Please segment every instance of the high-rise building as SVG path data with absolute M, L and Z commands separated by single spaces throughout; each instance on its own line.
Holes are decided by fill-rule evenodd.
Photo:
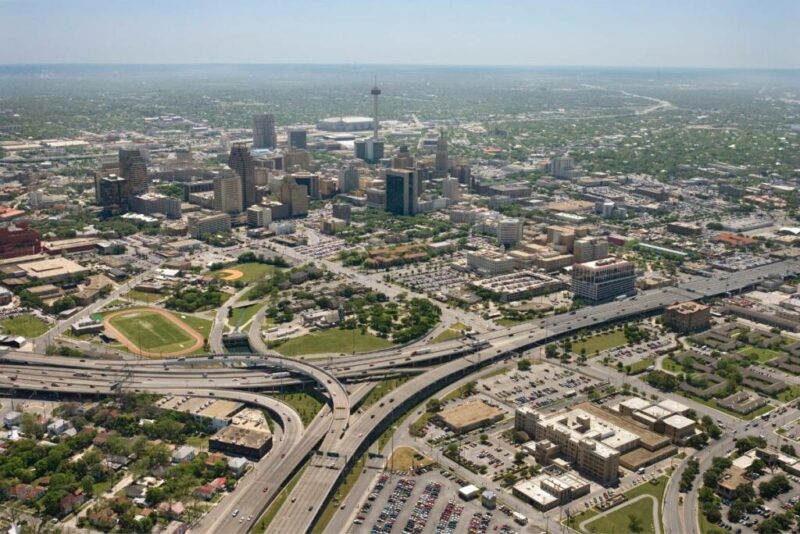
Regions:
M 471 166 L 466 163 L 457 163 L 453 168 L 452 175 L 458 179 L 459 183 L 463 184 L 468 186 L 470 192 L 473 192 L 473 187 L 471 171 Z
M 457 178 L 453 177 L 445 177 L 442 182 L 443 194 L 444 197 L 451 200 L 455 202 L 460 199 L 460 184 Z
M 256 202 L 255 173 L 254 161 L 248 148 L 242 144 L 237 144 L 232 147 L 229 157 L 228 164 L 239 176 L 241 182 L 242 200 L 240 212 L 244 211 L 250 206 Z
M 392 160 L 392 168 L 403 169 L 407 169 L 414 168 L 415 164 L 414 157 L 410 154 L 408 145 L 403 144 L 399 147 L 398 151 L 395 155 Z
M 338 183 L 340 191 L 343 193 L 347 193 L 359 189 L 359 168 L 351 164 L 344 167 L 340 170 Z
M 304 149 L 287 149 L 283 155 L 283 166 L 286 171 L 291 172 L 297 168 L 307 171 L 310 167 L 311 163 L 310 155 L 308 151 Z
M 182 214 L 181 200 L 170 196 L 155 192 L 148 192 L 140 195 L 133 196 L 130 201 L 130 207 L 133 212 L 148 215 L 160 213 L 171 219 L 180 219 Z
M 349 226 L 351 219 L 352 208 L 350 204 L 341 203 L 335 203 L 332 207 L 332 214 L 334 218 L 340 219 L 345 221 Z
M 573 247 L 573 251 L 576 263 L 585 263 L 591 261 L 602 259 L 608 256 L 609 247 L 607 239 L 595 237 L 585 237 L 574 241 Z
M 253 116 L 253 148 L 261 149 L 266 148 L 276 148 L 277 144 L 277 140 L 274 115 L 264 113 Z
M 497 238 L 501 245 L 514 245 L 518 243 L 522 240 L 523 232 L 523 224 L 522 220 L 515 218 L 501 218 L 497 224 Z
M 444 131 L 442 131 L 436 145 L 435 158 L 435 177 L 443 177 L 447 176 L 449 167 L 448 147 L 446 137 Z
M 132 196 L 147 192 L 149 184 L 146 160 L 139 149 L 120 149 L 118 154 L 119 160 L 119 175 L 127 181 L 126 186 L 126 201 Z
M 305 172 L 298 172 L 291 175 L 295 182 L 296 183 L 305 187 L 307 191 L 307 195 L 312 199 L 316 200 L 321 198 L 320 193 L 320 177 L 316 174 Z
M 378 98 L 382 91 L 376 86 L 372 87 L 371 93 L 373 100 L 373 139 L 378 139 L 379 128 L 378 109 Z
M 371 163 L 379 162 L 384 156 L 384 141 L 381 139 L 375 138 L 371 138 L 366 141 L 365 150 L 365 160 Z
M 356 140 L 354 143 L 354 156 L 359 159 L 363 160 L 367 160 L 366 145 L 366 140 Z
M 242 181 L 239 176 L 228 171 L 228 173 L 221 173 L 214 178 L 214 210 L 230 214 L 237 214 L 241 212 L 243 207 L 242 192 Z
M 213 235 L 221 232 L 230 231 L 231 227 L 231 216 L 225 213 L 217 214 L 203 214 L 191 215 L 187 217 L 188 227 L 188 232 L 191 237 L 198 238 L 202 238 L 208 235 Z
M 288 130 L 288 143 L 289 148 L 302 149 L 307 149 L 307 130 L 300 128 L 293 128 Z
M 385 207 L 386 211 L 396 215 L 413 215 L 417 213 L 418 209 L 418 185 L 415 171 L 410 169 L 387 169 L 385 172 L 385 182 L 386 202 Z
M 280 202 L 288 207 L 288 216 L 292 217 L 304 215 L 308 214 L 309 202 L 308 191 L 307 187 L 296 183 L 292 175 L 287 175 L 282 182 L 280 189 Z
M 635 283 L 636 277 L 634 263 L 613 257 L 603 259 L 574 265 L 572 273 L 572 290 L 575 296 L 592 303 L 607 301 L 621 295 L 632 294 L 635 290 Z
M 247 209 L 247 222 L 249 227 L 263 228 L 268 227 L 272 221 L 271 209 L 266 206 L 257 204 L 252 206 Z
M 95 175 L 96 203 L 101 206 L 108 207 L 121 207 L 126 204 L 127 180 L 119 176 L 113 174 L 106 176 L 99 174 Z
M 555 178 L 566 179 L 572 178 L 580 174 L 580 171 L 575 167 L 575 163 L 573 158 L 565 154 L 566 155 L 559 156 L 552 159 L 547 169 Z

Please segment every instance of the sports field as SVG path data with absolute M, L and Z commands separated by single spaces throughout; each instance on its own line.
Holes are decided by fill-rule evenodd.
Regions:
M 227 281 L 240 281 L 246 284 L 252 283 L 258 281 L 268 274 L 274 273 L 275 267 L 267 264 L 253 263 L 245 263 L 243 264 L 236 264 L 221 270 L 212 272 L 211 276 Z
M 164 310 L 153 308 L 137 308 L 118 311 L 107 315 L 104 320 L 107 329 L 116 336 L 118 340 L 133 352 L 140 352 L 145 356 L 166 356 L 188 354 L 203 347 L 203 336 L 194 330 L 190 326 L 174 315 Z
M 19 315 L 0 320 L 0 334 L 19 335 L 28 338 L 36 337 L 41 335 L 48 330 L 49 325 L 34 315 Z

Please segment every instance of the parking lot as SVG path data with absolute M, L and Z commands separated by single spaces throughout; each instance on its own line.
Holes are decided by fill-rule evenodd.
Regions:
M 468 274 L 453 269 L 448 263 L 443 263 L 439 260 L 435 260 L 424 265 L 412 267 L 408 266 L 391 271 L 391 275 L 394 282 L 420 292 L 439 292 L 462 286 L 470 279 Z
M 508 373 L 479 380 L 477 389 L 486 395 L 507 405 L 514 407 L 526 405 L 541 409 L 556 403 L 576 396 L 583 389 L 589 386 L 598 385 L 599 381 L 571 370 L 562 368 L 546 362 L 534 364 L 529 371 L 514 370 Z
M 776 470 L 774 473 L 768 473 L 753 481 L 753 485 L 757 488 L 760 483 L 769 479 L 778 474 L 784 474 L 791 484 L 791 490 L 765 502 L 753 513 L 746 514 L 738 523 L 733 523 L 728 519 L 729 505 L 723 501 L 721 509 L 723 518 L 722 527 L 735 534 L 757 534 L 756 527 L 765 519 L 777 514 L 781 514 L 792 509 L 794 505 L 800 501 L 800 477 Z
M 381 474 L 363 501 L 350 532 L 355 533 L 381 533 L 396 532 L 411 533 L 434 532 L 438 534 L 462 534 L 497 533 L 511 534 L 517 531 L 510 515 L 511 511 L 506 508 L 507 513 L 499 509 L 502 505 L 498 502 L 498 510 L 488 510 L 481 505 L 480 498 L 466 501 L 458 497 L 458 489 L 466 483 L 448 472 L 435 469 L 419 475 L 409 474 L 402 476 Z
M 336 237 L 319 234 L 315 243 L 296 247 L 295 250 L 300 254 L 318 259 L 324 258 L 332 255 L 337 254 L 341 251 L 352 248 L 342 239 Z

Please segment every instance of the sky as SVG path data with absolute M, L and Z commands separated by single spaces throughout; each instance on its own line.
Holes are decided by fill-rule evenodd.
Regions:
M 0 64 L 59 63 L 131 63 L 390 64 L 754 68 L 800 68 L 800 0 L 317 0 L 0 0 Z

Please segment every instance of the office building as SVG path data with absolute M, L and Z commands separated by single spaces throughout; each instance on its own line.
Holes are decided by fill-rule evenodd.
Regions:
M 666 307 L 663 316 L 663 324 L 678 332 L 683 333 L 689 333 L 699 331 L 708 328 L 710 324 L 710 306 L 689 300 L 688 302 L 676 303 Z
M 468 186 L 468 189 L 471 193 L 473 190 L 473 182 L 471 170 L 471 165 L 464 163 L 458 163 L 453 167 L 451 175 L 458 179 L 459 183 L 463 184 Z
M 354 143 L 354 154 L 355 158 L 363 160 L 367 160 L 366 145 L 366 140 L 356 140 Z
M 242 181 L 240 177 L 233 173 L 221 173 L 213 179 L 214 193 L 214 198 L 213 205 L 215 210 L 225 213 L 232 214 L 239 214 L 242 210 L 243 202 L 242 197 L 243 193 L 242 186 Z
M 263 114 L 258 114 L 253 117 L 253 148 L 260 149 L 269 149 L 277 147 L 277 140 L 274 115 L 265 113 Z
M 436 145 L 435 158 L 435 166 L 434 175 L 438 178 L 447 176 L 449 167 L 448 148 L 446 137 L 443 130 L 442 131 Z
M 300 149 L 307 149 L 307 133 L 306 129 L 298 128 L 292 128 L 288 130 L 287 137 L 288 144 L 289 148 Z
M 408 169 L 387 169 L 385 172 L 385 210 L 396 215 L 415 215 L 418 211 L 418 185 L 415 171 Z
M 641 441 L 638 435 L 582 409 L 578 408 L 552 415 L 545 415 L 526 405 L 515 411 L 515 430 L 523 431 L 535 441 L 534 456 L 540 464 L 548 465 L 555 456 L 561 456 L 573 463 L 573 467 L 580 472 L 604 484 L 613 484 L 618 480 L 619 462 L 622 453 L 636 449 L 640 446 Z
M 105 176 L 98 174 L 95 178 L 96 202 L 98 205 L 106 207 L 122 207 L 126 204 L 127 186 L 127 182 L 123 177 L 112 174 Z
M 351 221 L 351 217 L 352 209 L 351 205 L 343 203 L 335 203 L 332 207 L 332 214 L 334 218 L 340 219 L 345 221 L 349 225 Z
M 359 168 L 351 164 L 344 167 L 340 170 L 338 183 L 339 189 L 342 193 L 347 193 L 359 189 Z
M 460 199 L 461 193 L 460 187 L 460 183 L 458 179 L 454 177 L 445 177 L 442 182 L 443 196 L 451 201 L 456 202 Z
M 410 154 L 408 145 L 403 144 L 399 147 L 398 151 L 395 155 L 392 160 L 392 168 L 398 168 L 400 169 L 405 168 L 407 169 L 414 168 L 415 164 L 414 157 Z
M 287 206 L 288 211 L 287 216 L 291 217 L 302 216 L 308 214 L 309 204 L 308 188 L 304 185 L 297 184 L 294 179 L 293 175 L 287 175 L 284 179 L 280 187 L 280 202 Z
M 523 232 L 523 223 L 521 219 L 513 218 L 501 218 L 497 224 L 497 238 L 501 245 L 514 245 L 518 243 L 522 240 Z
M 569 179 L 577 176 L 579 172 L 575 167 L 575 163 L 573 158 L 567 155 L 563 155 L 552 159 L 547 169 L 550 174 L 559 179 Z
M 613 257 L 577 264 L 573 267 L 572 276 L 572 290 L 575 296 L 592 303 L 607 301 L 621 295 L 633 294 L 635 290 L 635 283 L 636 277 L 634 263 Z
M 198 214 L 188 216 L 188 231 L 190 236 L 198 239 L 208 235 L 213 235 L 222 232 L 230 231 L 231 227 L 231 218 L 229 214 L 225 213 L 217 214 Z
M 576 263 L 584 263 L 596 260 L 602 259 L 608 256 L 609 247 L 607 239 L 594 237 L 585 237 L 574 241 L 573 246 L 573 250 L 574 258 Z
M 371 138 L 366 140 L 365 145 L 365 149 L 364 160 L 371 163 L 375 163 L 381 160 L 384 156 L 384 140 L 377 138 Z
M 269 207 L 257 204 L 252 206 L 247 209 L 247 221 L 249 227 L 262 228 L 268 227 L 272 221 L 272 213 Z
M 255 172 L 254 161 L 248 148 L 241 144 L 236 144 L 231 149 L 228 161 L 229 167 L 234 170 L 239 177 L 241 182 L 242 202 L 239 211 L 244 211 L 251 205 L 256 203 Z
M 154 192 L 148 192 L 131 197 L 131 210 L 136 213 L 147 215 L 162 214 L 171 219 L 180 219 L 182 214 L 181 201 L 180 199 Z
M 510 273 L 514 270 L 515 261 L 512 257 L 500 252 L 492 250 L 481 250 L 474 252 L 467 252 L 467 264 L 471 269 L 475 270 L 484 275 L 493 276 Z
M 35 230 L 30 228 L 29 224 L 19 222 L 6 227 L 0 227 L 0 259 L 6 259 L 36 254 L 41 253 L 41 243 L 40 234 Z
M 120 149 L 118 153 L 119 161 L 119 175 L 126 180 L 126 191 L 125 200 L 128 201 L 131 196 L 141 194 L 147 192 L 149 184 L 147 167 L 145 158 L 139 149 Z
M 291 172 L 299 169 L 307 172 L 311 165 L 310 153 L 304 149 L 292 149 L 294 148 L 284 151 L 283 158 L 283 167 L 286 171 Z
M 316 200 L 321 198 L 320 189 L 320 178 L 317 174 L 313 174 L 308 172 L 298 172 L 291 174 L 291 176 L 297 184 L 306 187 L 307 194 L 311 199 Z

